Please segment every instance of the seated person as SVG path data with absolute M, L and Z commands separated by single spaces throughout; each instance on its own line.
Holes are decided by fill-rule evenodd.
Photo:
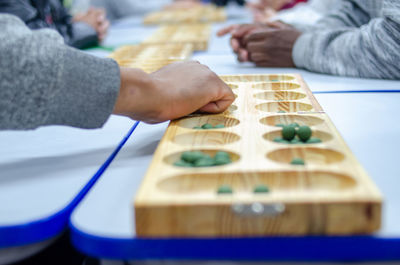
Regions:
M 156 123 L 178 118 L 197 111 L 212 113 L 219 113 L 228 108 L 234 100 L 234 95 L 230 88 L 214 73 L 205 66 L 197 62 L 182 62 L 171 64 L 149 75 L 140 69 L 119 67 L 113 59 L 95 57 L 65 45 L 60 35 L 52 30 L 29 30 L 21 20 L 14 16 L 6 14 L 0 14 L 0 87 L 0 129 L 25 130 L 47 125 L 64 125 L 82 128 L 99 128 L 104 124 L 112 113 L 151 123 Z
M 261 25 L 235 25 L 222 29 L 218 35 L 232 34 L 231 44 L 233 49 L 238 56 L 239 61 L 253 61 L 257 66 L 272 67 L 298 67 L 321 73 L 357 77 L 387 79 L 400 79 L 399 51 L 400 43 L 400 0 L 343 0 L 338 3 L 338 7 L 331 13 L 325 16 L 315 24 L 301 30 L 294 26 L 278 22 L 271 22 Z
M 72 17 L 68 13 L 68 12 L 64 7 L 61 0 L 0 0 L 0 13 L 7 13 L 15 15 L 24 21 L 26 25 L 32 29 L 49 28 L 57 30 L 64 38 L 66 44 L 80 49 L 90 47 L 96 45 L 105 38 L 110 23 L 106 20 L 104 11 L 100 9 L 91 9 L 85 13 Z

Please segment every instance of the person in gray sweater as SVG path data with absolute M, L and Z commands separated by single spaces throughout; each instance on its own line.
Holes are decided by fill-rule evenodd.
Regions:
M 195 62 L 176 63 L 165 67 L 156 72 L 148 74 L 139 69 L 120 68 L 114 60 L 92 56 L 64 44 L 63 38 L 55 31 L 50 29 L 30 30 L 17 16 L 0 14 L 0 98 L 0 129 L 32 129 L 45 125 L 65 125 L 82 128 L 100 128 L 112 113 L 126 116 L 149 123 L 155 123 L 177 118 L 198 111 L 216 113 L 224 111 L 234 100 L 234 95 L 229 87 L 214 73 L 205 66 Z
M 327 15 L 312 26 L 300 29 L 293 25 L 289 25 L 277 22 L 269 23 L 265 25 L 234 25 L 220 30 L 219 35 L 232 34 L 231 44 L 233 49 L 237 54 L 239 61 L 253 61 L 257 66 L 272 67 L 295 67 L 304 68 L 315 72 L 345 76 L 385 79 L 400 79 L 400 73 L 400 17 L 400 0 L 338 0 L 338 7 L 331 13 Z

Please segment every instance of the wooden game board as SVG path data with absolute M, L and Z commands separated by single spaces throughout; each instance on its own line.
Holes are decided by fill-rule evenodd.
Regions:
M 142 69 L 147 72 L 154 72 L 162 67 L 174 62 L 186 60 L 190 58 L 192 54 L 193 50 L 193 46 L 191 44 L 175 43 L 169 44 L 148 44 L 132 45 L 122 46 L 112 53 L 109 57 L 115 59 L 120 66 L 138 68 Z
M 144 19 L 143 24 L 155 24 L 178 23 L 199 23 L 218 22 L 222 22 L 226 20 L 226 13 L 223 8 L 219 8 L 211 5 L 202 6 L 190 8 L 174 9 L 167 9 L 151 13 L 147 15 Z
M 211 32 L 211 28 L 209 24 L 187 24 L 183 25 L 179 24 L 180 25 L 168 25 L 160 26 L 150 37 L 146 39 L 143 43 L 147 44 L 162 43 L 167 43 L 192 44 L 194 50 L 207 50 L 209 37 Z
M 135 200 L 136 233 L 140 237 L 208 237 L 294 235 L 347 235 L 372 233 L 380 228 L 382 198 L 379 191 L 349 149 L 327 115 L 322 109 L 299 74 L 285 75 L 247 75 L 221 76 L 223 80 L 232 86 L 237 97 L 232 106 L 224 114 L 191 116 L 171 122 L 155 153 L 152 161 Z M 201 150 L 211 155 L 221 150 L 231 153 L 233 164 L 203 168 L 184 168 L 173 166 L 183 151 L 194 151 Z M 314 136 L 321 138 L 322 144 L 291 144 L 277 143 L 272 140 L 281 134 L 281 128 L 274 125 L 280 123 L 289 124 L 294 122 L 310 126 Z M 200 126 L 205 123 L 226 125 L 224 129 L 194 130 L 193 126 Z M 223 184 L 229 184 L 233 189 L 233 194 L 217 194 L 217 188 Z M 254 194 L 252 189 L 259 184 L 268 185 L 270 193 Z M 306 166 L 291 165 L 290 160 L 295 157 L 304 158 Z

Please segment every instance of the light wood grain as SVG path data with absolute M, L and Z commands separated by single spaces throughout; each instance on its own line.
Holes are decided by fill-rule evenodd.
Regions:
M 211 32 L 211 28 L 209 24 L 181 24 L 177 25 L 165 25 L 158 28 L 150 37 L 146 39 L 143 43 L 148 44 L 170 43 L 187 44 L 192 44 L 194 50 L 207 50 L 208 46 L 208 41 L 210 37 Z
M 201 23 L 218 22 L 222 22 L 226 20 L 226 13 L 224 8 L 220 8 L 210 5 L 205 5 L 203 6 L 194 7 L 190 8 L 172 9 L 168 9 L 150 13 L 144 18 L 143 23 L 146 24 L 158 24 L 181 23 Z
M 191 57 L 193 50 L 193 46 L 190 44 L 170 44 L 149 44 L 129 45 L 123 46 L 119 48 L 115 51 L 109 55 L 109 57 L 115 59 L 120 66 L 135 68 L 139 68 L 145 71 L 150 73 L 156 71 L 162 67 L 174 62 L 187 60 Z
M 235 108 L 218 115 L 192 116 L 171 122 L 154 155 L 153 159 L 134 202 L 135 206 L 136 232 L 139 237 L 195 237 L 297 235 L 338 235 L 369 234 L 379 229 L 381 222 L 382 197 L 379 191 L 349 149 L 329 118 L 324 112 L 301 77 L 301 75 L 256 75 L 222 76 L 223 80 L 232 85 L 234 93 L 238 96 L 234 103 Z M 180 168 L 172 165 L 179 157 L 181 153 L 190 150 L 201 150 L 212 155 L 218 150 L 230 152 L 233 163 L 228 165 L 205 168 Z M 289 124 L 293 122 L 311 126 L 313 130 L 313 135 L 321 138 L 324 142 L 318 144 L 290 145 L 272 142 L 273 137 L 280 135 L 280 128 L 273 126 L 277 123 Z M 284 211 L 276 216 L 238 214 L 232 208 L 256 205 L 267 207 L 284 206 Z M 214 125 L 224 123 L 227 128 L 199 131 L 191 128 L 208 122 Z M 217 195 L 216 190 L 223 184 L 229 184 L 235 192 L 231 195 Z M 253 194 L 253 188 L 260 184 L 268 185 L 272 192 L 265 194 Z M 289 163 L 294 157 L 300 157 L 306 160 L 306 166 L 296 166 Z M 268 96 L 256 96 L 268 92 Z M 288 113 L 276 113 L 283 109 Z

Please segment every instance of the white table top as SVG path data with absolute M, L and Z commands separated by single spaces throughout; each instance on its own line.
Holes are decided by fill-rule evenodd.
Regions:
M 399 171 L 397 163 L 400 144 L 400 124 L 394 122 L 396 115 L 400 110 L 400 93 L 389 94 L 385 93 L 363 93 L 361 94 L 318 94 L 316 97 L 348 144 L 353 152 L 384 194 L 386 199 L 383 217 L 383 226 L 379 234 L 386 237 L 400 236 L 400 214 L 398 210 L 400 203 L 400 198 L 397 185 L 392 185 L 398 182 Z M 116 238 L 131 238 L 135 237 L 134 226 L 133 198 L 152 158 L 153 153 L 166 128 L 167 124 L 155 125 L 140 124 L 120 153 L 102 177 L 76 209 L 71 217 L 72 223 L 79 230 L 98 236 Z
M 38 129 L 29 131 L 0 131 L 0 202 L 0 226 L 19 225 L 45 218 L 63 209 L 76 195 L 115 149 L 123 137 L 133 125 L 132 121 L 126 118 L 112 116 L 102 129 L 92 130 L 84 130 L 68 127 L 56 126 L 42 127 Z

